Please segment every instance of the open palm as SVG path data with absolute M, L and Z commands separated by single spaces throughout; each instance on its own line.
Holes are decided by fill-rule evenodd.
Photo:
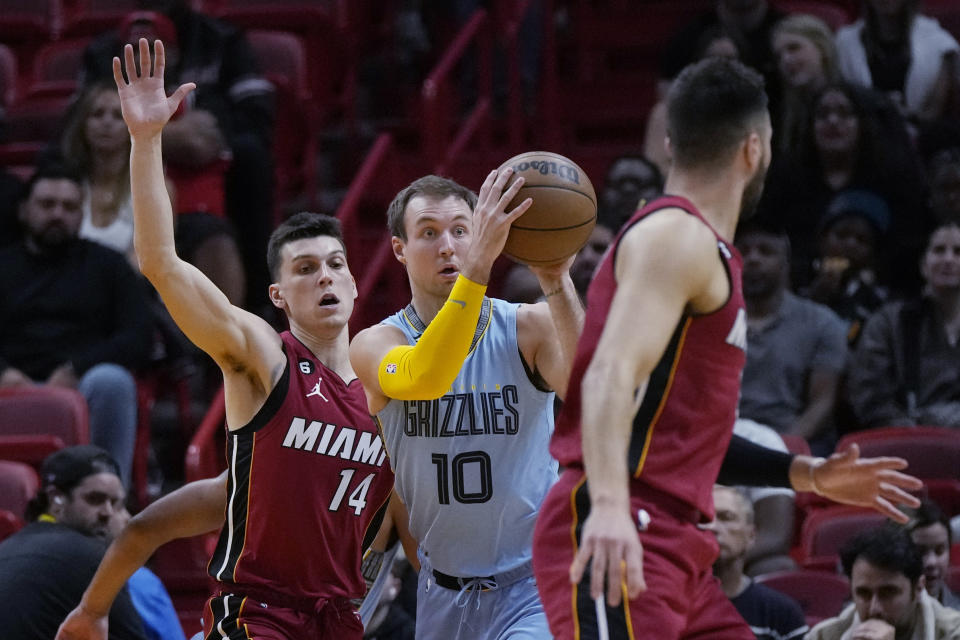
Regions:
M 123 66 L 126 70 L 129 81 L 123 78 L 121 62 L 118 57 L 113 57 L 113 72 L 121 101 L 122 114 L 132 137 L 158 135 L 188 93 L 195 88 L 195 83 L 182 84 L 170 97 L 166 96 L 164 84 L 165 56 L 163 44 L 160 40 L 155 40 L 153 57 L 150 53 L 149 45 L 146 39 L 142 38 L 138 42 L 141 67 L 139 73 L 134 60 L 133 46 L 129 44 L 125 45 Z

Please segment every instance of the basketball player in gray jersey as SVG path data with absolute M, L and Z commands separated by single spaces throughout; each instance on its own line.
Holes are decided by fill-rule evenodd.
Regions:
M 569 274 L 570 261 L 534 269 L 547 301 L 541 304 L 517 305 L 484 296 L 491 265 L 502 250 L 511 223 L 529 207 L 529 198 L 512 211 L 504 211 L 522 184 L 522 178 L 504 190 L 512 171 L 490 173 L 478 196 L 454 182 L 433 176 L 419 179 L 398 194 L 387 211 L 394 252 L 408 272 L 413 300 L 406 308 L 359 334 L 351 344 L 351 361 L 365 388 L 370 412 L 378 417 L 396 477 L 395 489 L 410 511 L 410 532 L 420 543 L 417 638 L 551 638 L 532 575 L 532 532 L 539 506 L 557 476 L 557 465 L 546 448 L 553 429 L 554 393 L 564 395 L 577 339 L 582 328 L 583 312 Z

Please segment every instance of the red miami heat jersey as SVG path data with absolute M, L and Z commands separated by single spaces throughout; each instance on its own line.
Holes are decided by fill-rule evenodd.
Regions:
M 731 438 L 738 403 L 741 372 L 745 362 L 746 334 L 746 316 L 742 294 L 742 257 L 717 235 L 718 250 L 729 276 L 731 293 L 726 303 L 716 311 L 703 315 L 685 314 L 680 320 L 663 355 L 650 376 L 647 388 L 634 421 L 628 452 L 628 464 L 634 479 L 632 493 L 646 485 L 672 496 L 697 509 L 709 519 L 713 514 L 712 487 Z M 690 201 L 677 197 L 663 197 L 652 202 L 635 213 L 621 231 L 603 259 L 588 290 L 585 325 L 578 347 L 568 391 L 551 445 L 551 452 L 563 466 L 582 467 L 581 430 L 581 382 L 600 338 L 616 290 L 615 259 L 624 232 L 646 217 L 666 208 L 681 208 L 706 223 Z M 637 318 L 637 332 L 643 332 L 643 318 Z
M 235 584 L 238 592 L 248 585 L 307 600 L 337 597 L 361 598 L 366 590 L 360 570 L 362 548 L 376 532 L 376 522 L 393 486 L 393 475 L 377 429 L 369 414 L 363 390 L 358 379 L 348 384 L 325 366 L 288 331 L 281 334 L 287 359 L 286 370 L 257 415 L 245 427 L 228 433 L 228 499 L 226 521 L 207 572 L 223 584 Z

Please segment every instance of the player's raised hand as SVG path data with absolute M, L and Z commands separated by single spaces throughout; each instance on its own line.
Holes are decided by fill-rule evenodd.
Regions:
M 845 451 L 835 453 L 813 469 L 811 473 L 815 490 L 821 495 L 837 502 L 874 509 L 900 523 L 905 523 L 910 519 L 894 505 L 903 505 L 914 508 L 919 506 L 920 501 L 906 491 L 921 489 L 923 485 L 918 478 L 899 472 L 908 466 L 907 460 L 895 457 L 860 458 L 859 446 L 854 443 Z
M 59 628 L 54 640 L 107 640 L 108 632 L 108 618 L 104 616 L 95 616 L 86 611 L 82 606 L 77 606 L 67 617 Z
M 164 47 L 160 39 L 154 42 L 154 53 L 151 57 L 149 44 L 145 38 L 141 38 L 138 43 L 140 67 L 138 71 L 132 44 L 125 45 L 123 65 L 118 57 L 113 57 L 113 72 L 121 101 L 122 114 L 132 137 L 148 137 L 158 135 L 188 93 L 196 87 L 194 83 L 182 84 L 170 97 L 166 95 L 164 83 L 165 59 Z M 124 78 L 123 71 L 126 70 L 127 78 Z
M 598 507 L 594 505 L 583 527 L 580 546 L 570 568 L 570 580 L 572 584 L 579 584 L 588 565 L 590 566 L 590 594 L 594 600 L 601 598 L 606 587 L 606 605 L 612 607 L 619 606 L 625 584 L 628 598 L 634 598 L 646 589 L 643 573 L 643 552 L 636 525 L 629 516 L 629 510 Z
M 513 174 L 513 170 L 508 168 L 500 171 L 494 170 L 486 178 L 480 190 L 472 218 L 472 242 L 464 263 L 463 274 L 472 280 L 485 284 L 489 277 L 489 271 L 494 261 L 503 250 L 511 224 L 532 206 L 532 199 L 528 198 L 511 210 L 507 211 L 508 206 L 525 183 L 522 177 L 517 178 L 509 187 L 505 188 L 507 182 Z

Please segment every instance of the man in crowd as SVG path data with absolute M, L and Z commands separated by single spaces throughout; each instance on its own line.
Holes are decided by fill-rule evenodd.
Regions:
M 716 535 L 719 548 L 719 555 L 713 566 L 714 573 L 719 579 L 724 592 L 759 640 L 799 640 L 808 630 L 800 605 L 790 597 L 754 581 L 743 573 L 746 557 L 756 538 L 753 509 L 749 497 L 739 488 L 715 485 L 713 492 L 716 519 L 703 527 Z
M 40 168 L 29 182 L 18 215 L 24 233 L 19 243 L 0 249 L 0 387 L 40 384 L 76 388 L 86 397 L 90 411 L 91 441 L 109 452 L 118 463 L 125 483 L 129 481 L 136 433 L 137 403 L 136 385 L 131 371 L 147 362 L 152 335 L 145 289 L 123 255 L 93 242 L 79 238 L 83 192 L 78 177 L 65 168 L 52 165 Z
M 825 620 L 818 624 L 806 635 L 804 640 L 960 640 L 960 612 L 945 607 L 928 595 L 924 589 L 923 564 L 920 553 L 904 530 L 884 525 L 859 534 L 840 551 L 844 571 L 850 579 L 853 602 L 836 617 Z
M 105 551 L 114 518 L 123 507 L 125 492 L 119 476 L 119 468 L 106 451 L 92 445 L 82 445 L 63 449 L 48 456 L 41 467 L 41 489 L 28 505 L 27 526 L 0 544 L 0 595 L 6 604 L 0 612 L 0 628 L 4 637 L 19 640 L 50 640 L 70 610 L 77 606 Z M 145 640 L 143 625 L 125 587 L 108 613 L 112 640 Z

